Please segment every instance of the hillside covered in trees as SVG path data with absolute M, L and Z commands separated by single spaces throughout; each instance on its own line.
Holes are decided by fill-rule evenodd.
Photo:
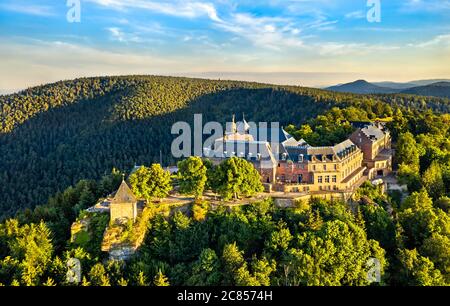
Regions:
M 114 167 L 127 172 L 136 164 L 149 164 L 158 160 L 161 150 L 164 165 L 175 163 L 170 154 L 170 145 L 173 137 L 170 133 L 171 124 L 178 121 L 193 121 L 193 113 L 203 113 L 205 122 L 215 120 L 223 123 L 230 120 L 232 114 L 244 113 L 251 121 L 277 121 L 285 126 L 292 125 L 291 130 L 300 129 L 296 136 L 303 136 L 314 144 L 330 144 L 344 138 L 350 130 L 349 120 L 365 120 L 377 118 L 390 118 L 401 110 L 414 117 L 414 110 L 423 112 L 428 109 L 445 113 L 449 111 L 450 104 L 448 99 L 400 95 L 386 95 L 366 96 L 330 92 L 322 90 L 290 86 L 277 86 L 255 83 L 149 76 L 130 76 L 77 79 L 31 88 L 19 93 L 0 97 L 0 193 L 2 197 L 0 212 L 1 218 L 13 215 L 16 211 L 45 203 L 50 196 L 83 179 L 98 179 Z
M 449 285 L 450 281 L 450 116 L 447 112 L 448 100 L 390 95 L 382 96 L 349 95 L 296 87 L 282 87 L 248 83 L 152 77 L 126 77 L 106 79 L 85 79 L 36 88 L 22 94 L 1 97 L 4 123 L 0 138 L 2 215 L 8 217 L 18 211 L 16 217 L 0 222 L 0 283 L 4 285 L 66 285 L 66 263 L 69 258 L 79 258 L 82 266 L 82 285 L 345 285 L 367 285 L 367 262 L 370 257 L 380 260 L 381 285 Z M 163 150 L 164 163 L 172 163 L 167 148 L 171 143 L 170 126 L 176 120 L 192 120 L 193 113 L 204 113 L 206 120 L 227 121 L 231 113 L 241 113 L 256 121 L 279 120 L 296 137 L 317 145 L 334 143 L 346 137 L 352 128 L 349 122 L 379 118 L 386 121 L 392 134 L 396 149 L 395 164 L 400 181 L 407 184 L 409 195 L 403 198 L 397 193 L 383 194 L 378 187 L 366 183 L 356 192 L 354 209 L 344 202 L 319 200 L 298 203 L 292 208 L 280 209 L 269 199 L 245 206 L 213 209 L 208 203 L 196 200 L 185 213 L 155 214 L 144 225 L 147 235 L 137 254 L 127 262 L 109 261 L 100 247 L 109 219 L 107 214 L 92 215 L 89 238 L 71 241 L 71 223 L 89 214 L 85 209 L 117 189 L 122 179 L 119 169 L 128 172 L 135 163 L 149 165 L 159 160 L 159 150 Z M 232 198 L 238 191 L 244 195 L 250 190 L 259 190 L 254 181 L 246 182 L 242 191 L 229 187 L 226 166 L 233 168 L 238 159 L 230 159 L 211 173 L 209 166 L 194 159 L 192 163 L 180 162 L 180 168 L 185 174 L 177 177 L 180 191 L 200 198 L 203 188 L 216 190 L 226 198 Z M 143 197 L 160 196 L 169 182 L 163 175 L 164 187 L 157 191 L 141 187 L 141 177 L 148 178 L 163 169 L 153 164 L 130 177 L 131 188 L 141 190 Z M 54 99 L 65 103 L 46 104 L 52 87 L 66 87 L 66 94 L 78 88 L 71 101 L 65 98 Z M 25 101 L 33 102 L 33 91 L 48 90 L 33 110 Z M 111 89 L 88 94 L 90 86 L 100 88 L 103 81 Z M 171 100 L 179 103 L 170 107 L 156 102 Z

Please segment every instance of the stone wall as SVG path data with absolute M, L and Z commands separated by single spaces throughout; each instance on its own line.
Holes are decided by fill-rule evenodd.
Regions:
M 123 218 L 129 219 L 134 221 L 136 219 L 137 215 L 137 207 L 136 203 L 133 204 L 129 203 L 125 203 L 115 204 L 111 203 L 110 208 L 110 215 L 111 221 L 113 224 L 116 220 L 125 219 Z

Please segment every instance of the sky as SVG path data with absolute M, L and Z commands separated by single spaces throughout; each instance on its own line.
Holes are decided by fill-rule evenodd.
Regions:
M 421 79 L 450 78 L 450 0 L 206 0 L 0 0 L 0 93 L 11 93 L 28 87 L 66 79 L 89 76 L 150 74 L 245 80 L 272 83 L 320 87 L 362 79 L 370 81 L 408 81 Z M 372 14 L 380 2 L 380 14 Z M 368 13 L 378 21 L 367 17 Z

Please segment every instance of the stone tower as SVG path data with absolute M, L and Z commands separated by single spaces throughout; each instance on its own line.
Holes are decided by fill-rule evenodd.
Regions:
M 112 223 L 123 222 L 127 220 L 131 220 L 135 221 L 137 216 L 137 200 L 127 183 L 123 180 L 120 186 L 110 204 L 110 219 Z

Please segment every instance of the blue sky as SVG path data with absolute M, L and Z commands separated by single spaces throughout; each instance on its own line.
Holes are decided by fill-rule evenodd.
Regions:
M 172 0 L 81 0 L 81 23 L 67 22 L 67 0 L 1 0 L 0 5 L 0 92 L 10 92 L 30 86 L 65 79 L 87 76 L 133 74 L 151 74 L 180 75 L 251 80 L 283 84 L 299 84 L 307 86 L 321 86 L 363 78 L 372 81 L 390 80 L 399 81 L 429 78 L 450 78 L 450 0 L 381 0 L 381 22 L 370 23 L 367 19 L 367 0 L 235 0 Z

